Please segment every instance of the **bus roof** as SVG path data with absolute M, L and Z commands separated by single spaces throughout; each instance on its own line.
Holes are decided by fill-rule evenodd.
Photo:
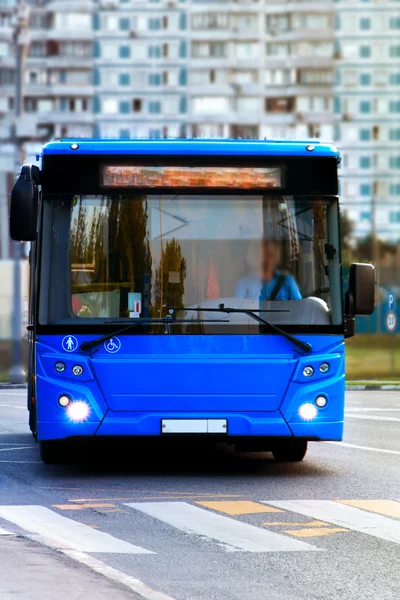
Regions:
M 134 139 L 130 140 L 110 139 L 63 139 L 47 143 L 43 149 L 43 156 L 56 155 L 144 155 L 178 155 L 205 156 L 209 155 L 218 156 L 253 156 L 286 157 L 335 157 L 339 160 L 339 152 L 333 144 L 311 140 L 307 141 L 291 140 L 262 140 L 198 139 Z

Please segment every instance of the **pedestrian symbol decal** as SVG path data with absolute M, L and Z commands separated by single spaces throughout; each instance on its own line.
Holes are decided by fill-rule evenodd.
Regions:
M 78 347 L 78 343 L 77 339 L 73 336 L 69 335 L 71 336 L 65 336 L 62 341 L 62 348 L 67 352 L 74 352 Z
M 104 347 L 107 352 L 111 353 L 115 353 L 119 351 L 121 347 L 121 343 L 118 337 L 113 337 L 104 342 Z

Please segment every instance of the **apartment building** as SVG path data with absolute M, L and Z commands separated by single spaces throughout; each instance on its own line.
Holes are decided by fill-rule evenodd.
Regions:
M 342 183 L 342 201 L 355 225 L 355 232 L 359 237 L 371 233 L 371 223 L 375 220 L 377 233 L 384 239 L 395 241 L 400 240 L 400 16 L 398 0 L 337 0 L 335 7 L 335 56 L 336 60 L 335 97 L 336 141 L 343 155 L 341 171 Z
M 99 0 L 94 18 L 94 81 L 95 87 L 94 110 L 96 134 L 102 137 L 187 137 L 188 106 L 187 101 L 187 88 L 189 49 L 186 3 L 175 1 Z
M 321 137 L 333 139 L 333 6 L 328 0 L 291 2 L 236 0 L 172 1 L 158 0 L 100 0 L 95 18 L 95 118 L 98 135 L 110 137 L 144 136 L 245 137 Z
M 190 69 L 188 85 L 189 122 L 194 136 L 221 136 L 263 138 L 295 137 L 299 138 L 320 137 L 332 140 L 333 72 L 333 4 L 328 1 L 251 1 L 240 0 L 236 2 L 212 1 L 192 2 L 187 5 L 190 43 Z
M 30 13 L 29 23 L 30 35 L 30 43 L 26 63 L 24 85 L 24 117 L 18 120 L 17 127 L 19 135 L 28 140 L 33 139 L 45 140 L 55 137 L 92 135 L 93 129 L 92 98 L 93 94 L 92 77 L 92 65 L 93 43 L 92 20 L 93 6 L 91 0 L 37 0 L 29 3 Z M 13 15 L 15 8 L 15 0 L 0 0 L 0 115 L 1 121 L 0 138 L 4 139 L 11 138 L 15 104 L 15 54 L 12 41 Z

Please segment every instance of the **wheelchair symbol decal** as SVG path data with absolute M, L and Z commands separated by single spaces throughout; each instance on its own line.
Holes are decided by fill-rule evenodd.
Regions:
M 78 347 L 78 343 L 77 339 L 73 336 L 69 335 L 71 336 L 65 336 L 62 341 L 62 348 L 67 352 L 74 352 Z
M 107 352 L 111 353 L 115 353 L 119 351 L 121 347 L 121 343 L 118 337 L 113 337 L 104 342 L 104 347 Z

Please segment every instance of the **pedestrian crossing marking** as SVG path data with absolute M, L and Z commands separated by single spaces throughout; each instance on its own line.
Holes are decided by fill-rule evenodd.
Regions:
M 294 530 L 285 530 L 282 532 L 290 535 L 303 538 L 318 537 L 327 536 L 335 533 L 342 532 L 349 532 L 349 529 L 339 528 L 335 528 L 323 527 L 321 528 L 306 528 Z
M 336 501 L 340 503 L 351 506 L 386 516 L 395 518 L 400 519 L 400 502 L 395 501 L 391 500 L 385 500 L 344 500 Z
M 114 504 L 106 503 L 107 504 L 101 503 L 88 503 L 84 504 L 70 504 L 56 505 L 52 505 L 52 506 L 61 510 L 81 510 L 93 508 L 116 508 L 118 507 Z
M 185 502 L 162 502 L 142 503 L 128 503 L 127 506 L 168 524 L 175 528 L 188 534 L 215 541 L 227 552 L 243 551 L 252 552 L 303 551 L 320 551 L 317 547 L 299 540 L 294 540 L 278 533 L 268 531 L 259 527 L 242 522 L 238 520 L 211 512 Z
M 195 503 L 206 507 L 232 516 L 241 515 L 263 513 L 271 513 L 284 512 L 281 510 L 273 507 L 269 507 L 253 501 L 197 501 Z
M 111 535 L 89 527 L 72 519 L 66 518 L 51 510 L 42 506 L 29 505 L 17 506 L 4 506 L 0 507 L 0 518 L 10 522 L 33 534 L 32 538 L 51 546 L 60 549 L 69 549 L 84 552 L 134 554 L 155 554 L 148 550 L 124 541 Z
M 373 536 L 380 539 L 393 542 L 400 544 L 400 522 L 379 514 L 365 511 L 358 508 L 340 503 L 336 501 L 318 500 L 294 500 L 290 501 L 265 501 L 266 504 L 271 505 L 316 519 L 322 519 L 328 523 Z
M 327 525 L 329 524 L 322 521 L 298 522 L 288 522 L 283 521 L 281 522 L 264 522 L 260 525 L 265 526 L 269 526 L 286 527 L 290 526 L 291 527 L 305 527 L 303 526 L 310 527 L 320 527 L 329 526 Z

